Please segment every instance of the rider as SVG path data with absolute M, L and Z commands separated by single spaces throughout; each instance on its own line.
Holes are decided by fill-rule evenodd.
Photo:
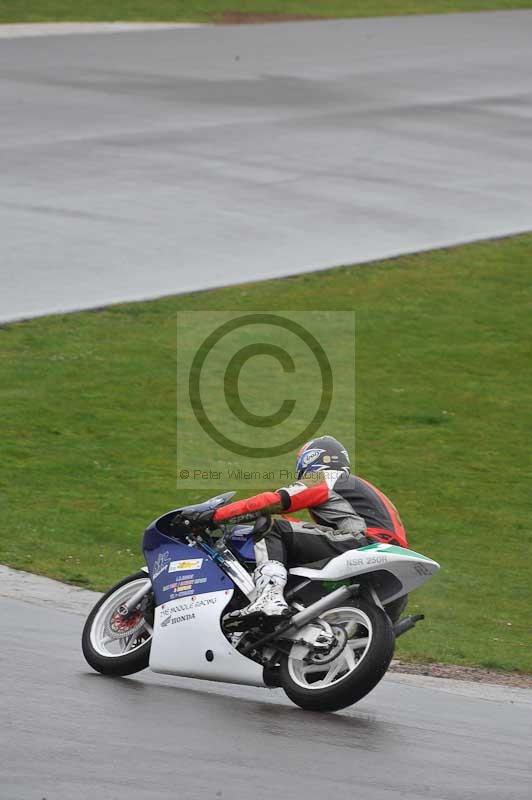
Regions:
M 256 517 L 262 512 L 284 514 L 308 508 L 315 524 L 287 517 L 277 518 L 264 538 L 255 544 L 257 567 L 253 575 L 258 594 L 257 598 L 236 615 L 247 616 L 261 613 L 270 616 L 282 616 L 290 612 L 284 597 L 288 567 L 330 558 L 351 549 L 362 547 L 375 540 L 407 546 L 406 534 L 397 511 L 389 499 L 370 483 L 350 473 L 350 459 L 345 447 L 333 437 L 325 435 L 305 443 L 298 454 L 296 465 L 297 482 L 273 492 L 266 492 L 223 506 L 214 512 L 213 519 L 217 523 Z

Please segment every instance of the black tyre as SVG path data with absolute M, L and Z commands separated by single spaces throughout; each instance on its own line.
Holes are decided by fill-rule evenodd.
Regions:
M 331 625 L 343 628 L 347 634 L 347 643 L 336 659 L 325 663 L 308 663 L 285 654 L 280 663 L 280 680 L 285 693 L 294 703 L 307 710 L 318 711 L 336 711 L 358 702 L 376 686 L 386 672 L 394 653 L 395 638 L 391 622 L 387 614 L 369 602 L 359 600 L 355 603 L 332 609 L 322 614 L 320 618 Z M 289 652 L 297 654 L 297 644 Z
M 133 674 L 148 667 L 153 629 L 153 597 L 151 589 L 129 616 L 124 619 L 117 610 L 126 601 L 134 595 L 149 578 L 145 572 L 139 571 L 116 584 L 103 595 L 89 614 L 82 633 L 82 649 L 86 660 L 93 669 L 105 675 L 122 676 Z

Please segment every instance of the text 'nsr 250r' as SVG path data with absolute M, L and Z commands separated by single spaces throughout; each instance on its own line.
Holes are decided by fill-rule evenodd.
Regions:
M 226 504 L 235 493 L 229 492 L 194 506 L 172 511 L 155 520 L 144 533 L 143 546 L 147 567 L 115 584 L 94 606 L 83 629 L 82 645 L 85 658 L 94 669 L 106 675 L 128 675 L 150 667 L 154 672 L 255 686 L 281 687 L 290 699 L 305 710 L 334 711 L 356 703 L 378 684 L 391 662 L 396 637 L 414 626 L 421 615 L 397 619 L 407 594 L 425 582 L 440 569 L 435 561 L 403 547 L 378 543 L 346 552 L 323 562 L 291 568 L 285 596 L 292 610 L 290 618 L 261 618 L 245 622 L 227 618 L 229 613 L 247 605 L 256 595 L 251 574 L 255 566 L 253 544 L 269 530 L 270 518 L 260 516 L 253 525 L 224 525 L 218 538 L 196 526 L 192 530 L 186 514 L 212 510 Z

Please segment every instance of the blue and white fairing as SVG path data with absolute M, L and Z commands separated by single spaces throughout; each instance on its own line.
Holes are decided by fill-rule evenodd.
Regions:
M 171 600 L 213 592 L 233 589 L 234 585 L 230 578 L 200 549 L 165 535 L 157 529 L 157 519 L 145 532 L 143 546 L 145 556 L 153 586 L 156 607 Z
M 178 511 L 173 511 L 154 521 L 144 533 L 143 549 L 152 582 L 155 601 L 154 627 L 150 655 L 150 668 L 155 672 L 259 686 L 264 686 L 262 667 L 239 653 L 230 643 L 222 632 L 220 622 L 221 615 L 233 596 L 235 584 L 200 547 L 188 545 L 164 533 Z

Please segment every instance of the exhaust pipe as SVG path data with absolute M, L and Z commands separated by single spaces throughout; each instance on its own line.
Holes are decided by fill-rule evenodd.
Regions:
M 240 650 L 242 655 L 246 655 L 253 650 L 284 634 L 289 638 L 295 635 L 297 630 L 302 627 L 325 611 L 335 607 L 339 603 L 347 601 L 359 592 L 359 585 L 353 585 L 348 587 L 344 586 L 332 592 L 301 611 L 288 618 L 273 630 L 258 640 L 243 646 Z
M 408 616 L 398 621 L 394 626 L 394 632 L 396 638 L 402 635 L 412 628 L 414 628 L 417 622 L 422 620 L 426 617 L 422 614 Z
M 290 622 L 291 626 L 298 628 L 302 627 L 325 611 L 333 608 L 340 603 L 347 601 L 354 595 L 358 593 L 359 585 L 347 587 L 343 586 L 327 595 L 291 617 Z

